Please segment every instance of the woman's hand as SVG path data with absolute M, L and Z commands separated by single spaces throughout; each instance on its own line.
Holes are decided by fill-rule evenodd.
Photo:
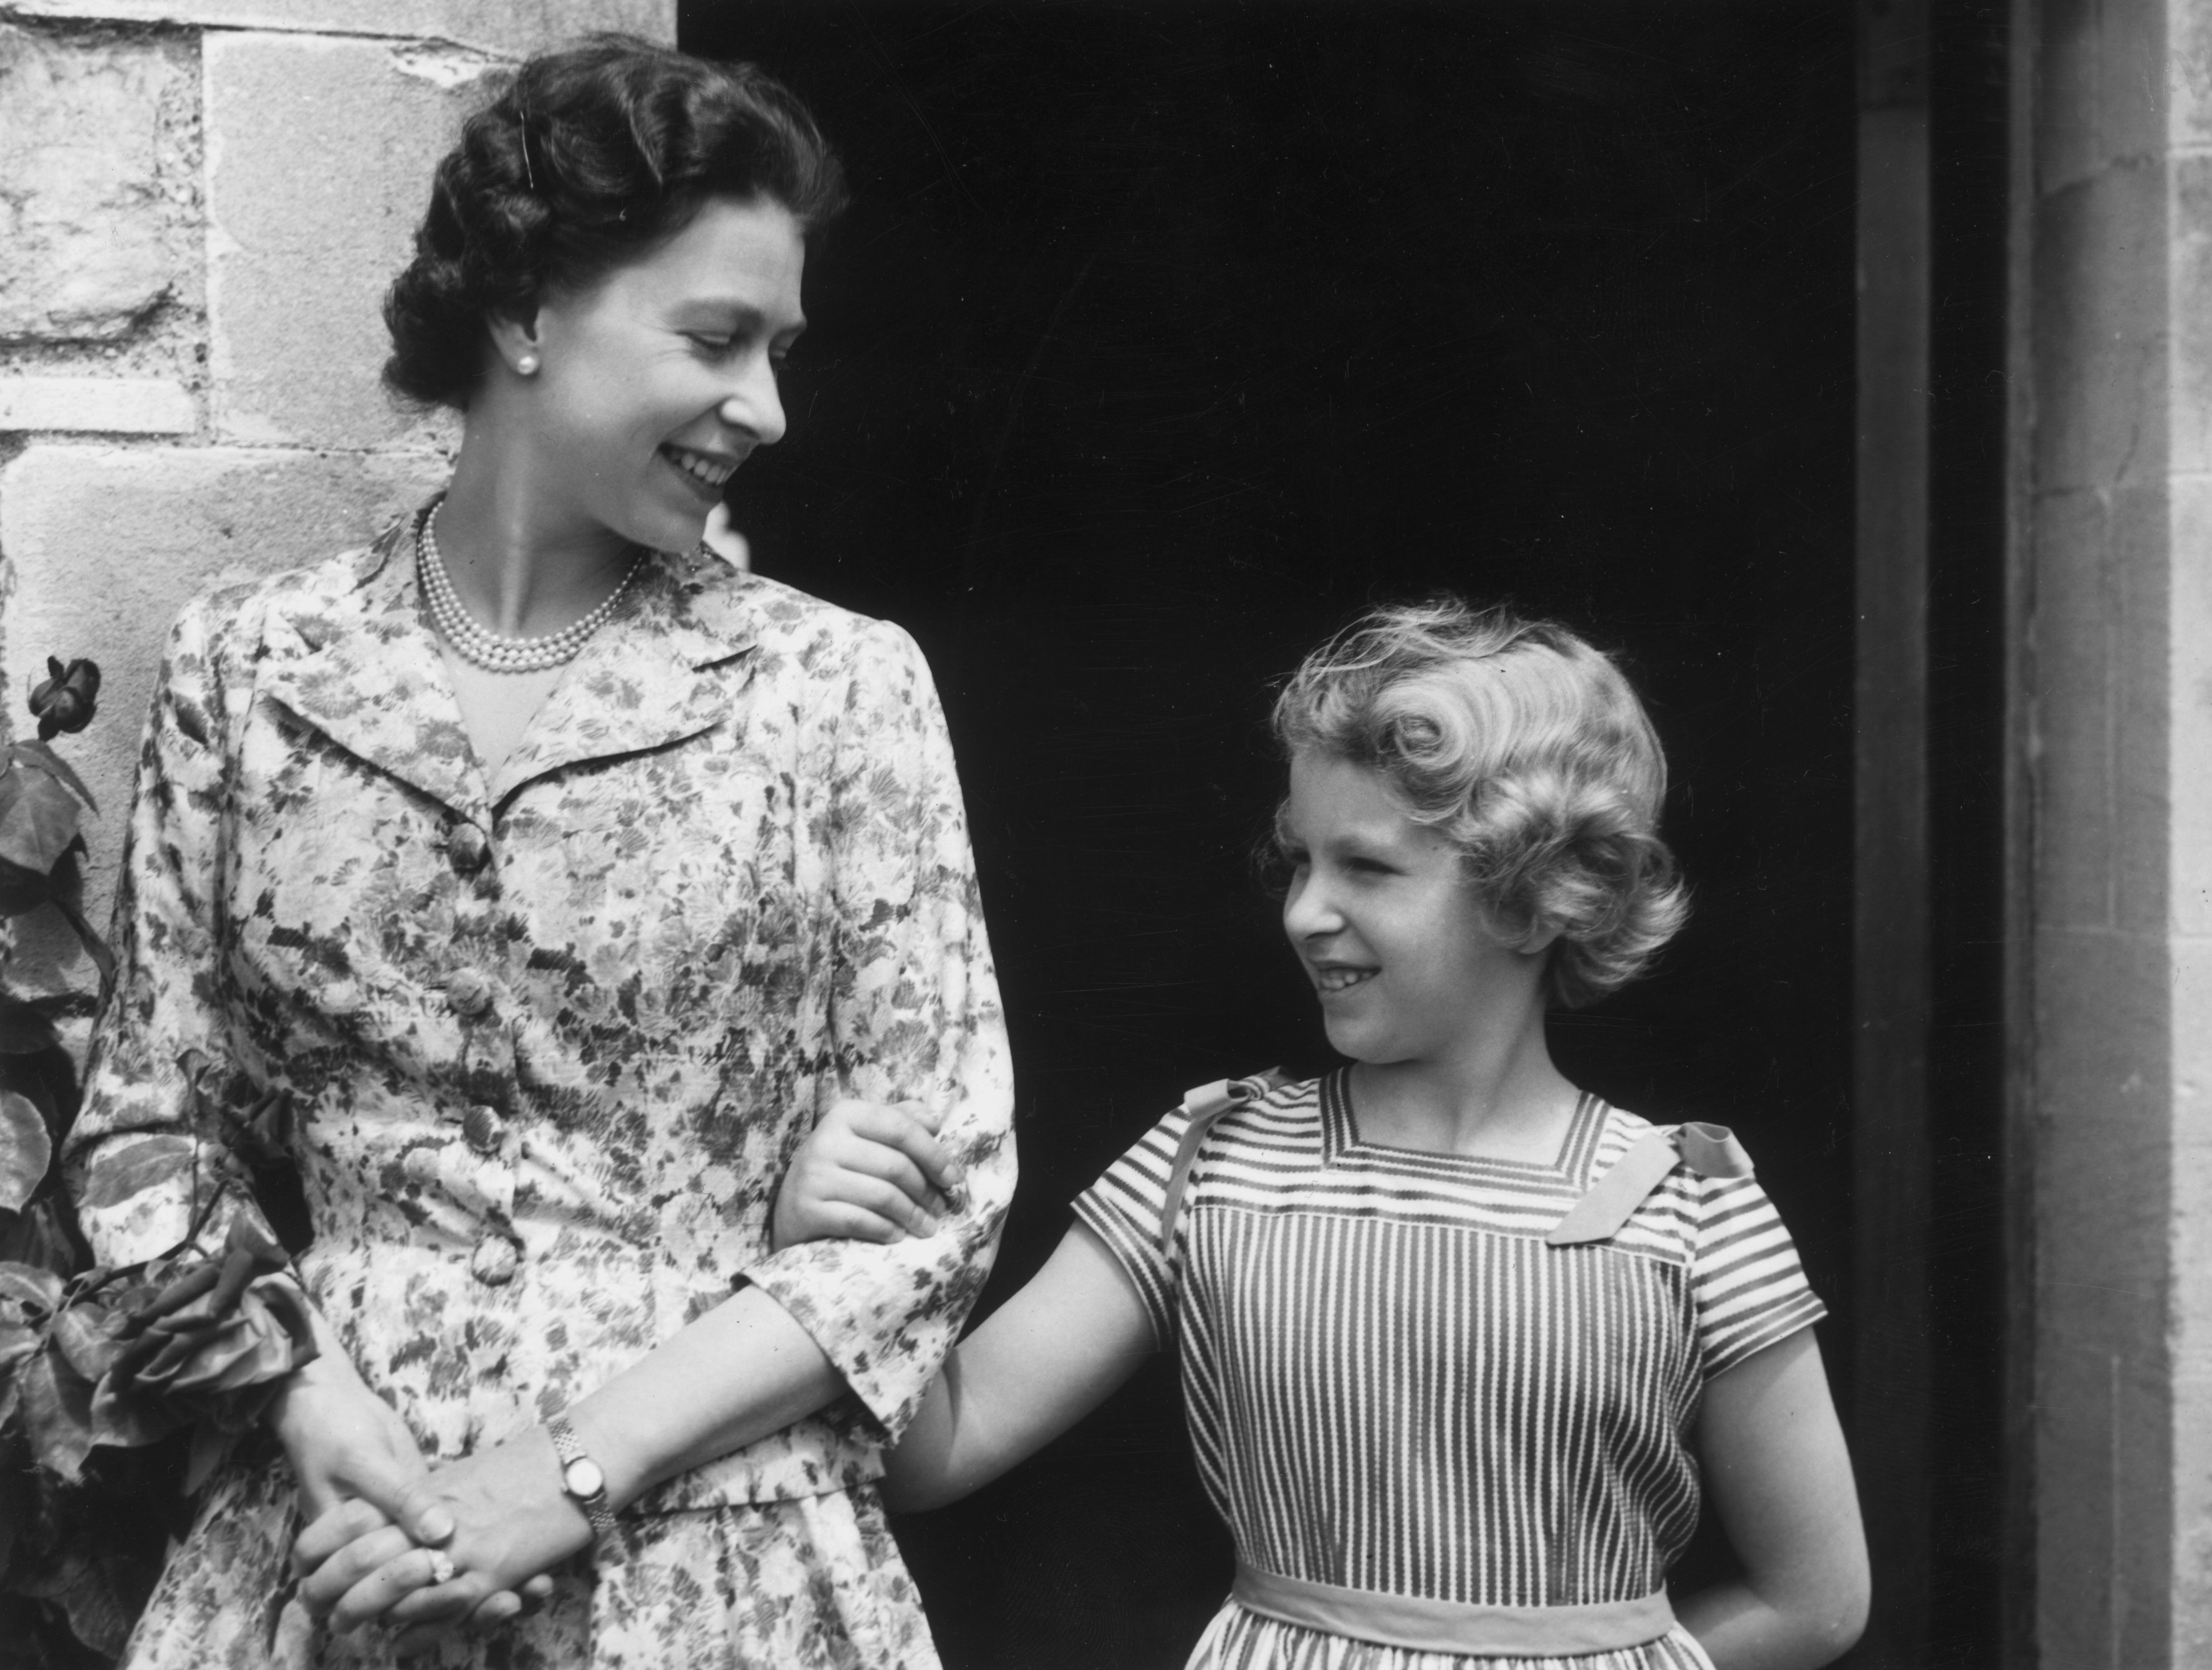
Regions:
M 410 1509 L 411 1493 L 430 1472 L 403 1419 L 363 1382 L 339 1345 L 319 1326 L 319 1357 L 289 1377 L 272 1407 L 270 1423 L 293 1467 L 307 1528 L 294 1550 L 293 1568 L 304 1579 L 303 1600 L 315 1612 L 312 1580 L 329 1552 L 380 1533 L 389 1554 L 418 1551 L 427 1570 L 427 1551 L 450 1536 L 453 1526 L 430 1506 Z M 550 1591 L 550 1580 L 528 1582 L 520 1593 L 483 1591 L 475 1595 L 470 1624 L 482 1629 L 503 1622 Z
M 409 1487 L 428 1473 L 428 1466 L 405 1424 L 392 1408 L 369 1389 L 335 1341 L 319 1341 L 321 1355 L 290 1375 L 271 1407 L 270 1422 L 290 1462 L 299 1487 L 302 1518 L 312 1524 L 349 1502 L 388 1522 Z
M 846 1098 L 830 1107 L 795 1155 L 782 1181 L 772 1217 L 773 1245 L 776 1250 L 811 1240 L 841 1238 L 885 1243 L 935 1234 L 938 1218 L 953 1210 L 965 1178 L 959 1163 L 936 1139 L 934 1120 L 918 1104 L 890 1106 Z
M 418 1651 L 465 1624 L 479 1628 L 504 1622 L 521 1610 L 522 1596 L 550 1589 L 544 1573 L 591 1544 L 590 1523 L 562 1490 L 558 1456 L 541 1428 L 501 1445 L 422 1473 L 401 1494 L 387 1522 L 374 1524 L 359 1514 L 335 1514 L 308 1527 L 298 1545 L 298 1558 L 307 1571 L 300 1593 L 307 1607 L 343 1631 L 378 1618 L 403 1631 L 394 1644 L 398 1652 Z M 399 1525 L 414 1525 L 423 1533 L 421 1541 L 401 1532 Z M 450 1576 L 438 1577 L 448 1561 Z

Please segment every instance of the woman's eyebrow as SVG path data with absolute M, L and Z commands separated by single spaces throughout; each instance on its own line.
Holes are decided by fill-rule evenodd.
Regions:
M 775 330 L 776 334 L 795 337 L 805 331 L 808 322 L 801 313 L 777 326 L 755 302 L 735 297 L 693 295 L 678 301 L 673 311 L 677 318 L 685 319 L 705 316 L 742 331 Z

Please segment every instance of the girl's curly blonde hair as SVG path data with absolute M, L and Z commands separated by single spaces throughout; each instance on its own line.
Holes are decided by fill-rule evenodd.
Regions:
M 1494 930 L 1509 943 L 1527 946 L 1557 928 L 1547 975 L 1553 999 L 1566 1008 L 1585 1005 L 1638 975 L 1687 917 L 1687 890 L 1656 828 L 1667 785 L 1663 750 L 1636 694 L 1610 659 L 1563 626 L 1443 596 L 1419 604 L 1375 609 L 1310 655 L 1277 696 L 1273 730 L 1288 756 L 1315 750 L 1379 771 L 1408 817 L 1435 829 L 1455 846 Z

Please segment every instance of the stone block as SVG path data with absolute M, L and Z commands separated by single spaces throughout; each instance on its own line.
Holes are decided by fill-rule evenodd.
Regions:
M 2030 275 L 2038 386 L 2064 395 L 2039 404 L 2034 439 L 2036 478 L 2040 487 L 2108 489 L 2128 475 L 2162 476 L 2166 460 L 2169 337 L 2166 170 L 2146 166 L 2114 168 L 2041 199 Z
M 671 44 L 676 39 L 677 0 L 10 0 L 11 9 L 21 16 L 170 23 L 212 28 L 442 39 L 520 56 L 590 30 L 622 30 Z
M 2178 471 L 2212 471 L 2212 152 L 2198 152 L 2172 160 L 2170 307 L 2172 322 L 2170 381 L 2172 394 L 2170 467 Z
M 2212 9 L 2200 3 L 2183 3 L 2165 8 L 2168 48 L 2168 134 L 2174 147 L 2212 146 Z
M 2036 1385 L 2039 1419 L 2034 1468 L 2039 1503 L 2038 1644 L 2048 1662 L 2084 1667 L 2109 1666 L 2114 1493 L 2112 1466 L 2116 1365 L 2106 1353 L 2065 1346 L 2046 1339 L 2039 1340 Z M 2063 1559 L 2053 1561 L 2054 1546 L 2065 1550 Z
M 2168 123 L 2173 94 L 2168 46 L 2169 21 L 2190 7 L 2190 0 L 2176 4 L 2112 4 L 2108 2 L 2095 7 L 2098 136 L 2104 160 L 2127 167 L 2162 159 L 2169 149 Z
M 197 426 L 197 417 L 191 395 L 181 385 L 170 380 L 122 377 L 0 376 L 0 431 L 67 431 L 148 434 L 189 434 Z
M 2112 725 L 2111 774 L 2116 840 L 2111 853 L 2113 922 L 2124 929 L 2154 935 L 2167 932 L 2173 783 L 2170 750 L 2173 732 L 2170 696 L 2172 595 L 2177 563 L 2170 480 L 2132 477 L 2129 483 L 2107 493 L 2104 631 L 2108 660 Z
M 2184 1664 L 2167 1654 L 2172 1600 L 2167 1588 L 2172 1552 L 2171 1445 L 2162 1364 L 2142 1362 L 2046 1339 L 2039 1342 L 2036 1394 L 2039 1418 L 2034 1469 L 2038 1509 L 2035 1638 L 2040 1663 L 2075 1670 L 2138 1670 Z
M 2110 932 L 2048 930 L 2037 935 L 2033 968 L 2037 1195 L 2034 1210 L 2040 1325 L 2055 1339 L 2129 1358 L 2155 1357 L 2165 1346 L 2171 1253 L 2170 1203 L 2173 1136 L 2169 960 L 2163 938 Z
M 2051 0 L 2032 14 L 2038 34 L 2034 46 L 2037 82 L 2033 128 L 2034 171 L 2038 191 L 2049 191 L 2075 185 L 2096 172 L 2106 161 L 2098 137 L 2096 0 Z
M 2169 941 L 2172 1023 L 2172 1108 L 2173 1175 L 2171 1194 L 2175 1277 L 2172 1335 L 2179 1349 L 2197 1351 L 2212 1363 L 2212 935 L 2176 933 Z M 2208 1434 L 2212 1434 L 2212 1409 L 2206 1410 Z
M 377 377 L 389 345 L 379 308 L 384 290 L 410 255 L 413 231 L 428 200 L 432 171 L 475 99 L 477 80 L 496 61 L 466 50 L 302 34 L 211 34 L 204 44 L 208 173 L 208 295 L 211 417 L 220 439 L 258 444 L 369 446 L 393 444 L 421 422 L 386 399 Z
M 348 455 L 230 448 L 173 449 L 34 444 L 0 471 L 0 553 L 12 567 L 13 588 L 0 641 L 0 703 L 17 715 L 47 656 L 91 656 L 104 673 L 100 717 L 88 732 L 68 741 L 68 752 L 100 800 L 102 814 L 91 835 L 88 887 L 94 920 L 104 920 L 137 755 L 138 738 L 167 629 L 188 598 L 214 585 L 310 562 L 365 542 L 392 517 L 421 501 L 446 475 L 445 461 L 431 454 Z
M 2175 1645 L 2172 1663 L 2186 1667 L 2212 1663 L 2212 1357 L 2200 1319 L 2192 1315 L 2184 1327 L 2184 1343 L 2177 1349 L 2174 1377 L 2175 1411 L 2173 1423 Z
M 0 337 L 56 343 L 113 341 L 125 337 L 179 288 L 198 289 L 184 271 L 198 253 L 187 231 L 189 193 L 176 128 L 190 124 L 176 109 L 191 93 L 189 49 L 180 42 L 132 38 L 86 41 L 48 37 L 0 22 Z
M 2123 833 L 2116 822 L 2112 615 L 2107 501 L 2104 495 L 2079 491 L 2038 495 L 2032 520 L 2036 607 L 2031 716 L 2036 826 L 2041 834 L 2034 850 L 2036 920 L 2052 927 L 2109 927 L 2115 921 L 2114 859 Z
M 2178 934 L 2212 936 L 2212 473 L 2178 476 L 2171 485 L 2173 534 L 2168 644 L 2169 739 L 2167 771 L 2172 811 L 2169 909 L 2174 930 Z M 2212 1010 L 2207 1010 L 2202 1031 L 2212 1041 Z

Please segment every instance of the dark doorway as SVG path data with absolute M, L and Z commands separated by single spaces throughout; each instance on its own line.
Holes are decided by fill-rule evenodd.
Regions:
M 1556 1028 L 1561 1065 L 1589 1087 L 1652 1117 L 1721 1120 L 1743 1134 L 1837 1317 L 1823 1334 L 1832 1370 L 1850 1362 L 1854 69 L 1850 4 L 965 4 L 685 0 L 679 29 L 690 51 L 759 60 L 807 97 L 848 158 L 857 199 L 806 279 L 811 329 L 790 376 L 793 435 L 738 478 L 734 510 L 763 572 L 914 630 L 934 665 L 957 744 L 1019 1071 L 1023 1189 L 987 1308 L 1031 1273 L 1066 1228 L 1065 1203 L 1192 1084 L 1273 1063 L 1313 1072 L 1331 1059 L 1246 858 L 1279 790 L 1263 729 L 1267 682 L 1366 601 L 1447 587 L 1558 615 L 1625 655 L 1670 750 L 1669 834 L 1698 890 L 1694 923 L 1654 979 Z M 1038 1459 L 961 1506 L 899 1526 L 949 1667 L 1176 1667 L 1227 1587 L 1226 1542 L 1199 1495 L 1165 1363 Z M 1976 1554 L 1946 1578 L 1966 1638 L 1989 1640 L 1994 1568 Z M 1947 1463 L 1994 1476 L 1995 1421 L 1979 1450 Z

